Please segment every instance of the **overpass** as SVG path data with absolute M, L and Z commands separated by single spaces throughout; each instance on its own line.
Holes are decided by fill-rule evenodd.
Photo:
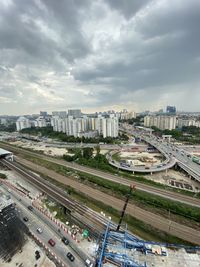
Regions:
M 137 137 L 141 137 L 144 141 L 155 147 L 162 154 L 168 159 L 168 163 L 164 166 L 161 166 L 163 167 L 156 170 L 158 171 L 162 171 L 168 169 L 172 167 L 176 164 L 186 172 L 198 182 L 200 182 L 200 165 L 192 161 L 192 159 L 188 157 L 188 153 L 172 144 L 164 141 L 165 140 L 160 140 L 156 137 L 151 135 L 146 135 L 146 132 L 141 132 L 135 131 L 132 129 L 126 129 L 127 132 Z M 152 172 L 150 173 L 156 172 L 155 168 L 151 167 L 151 168 L 145 171 L 140 171 L 140 169 L 135 170 L 135 172 Z

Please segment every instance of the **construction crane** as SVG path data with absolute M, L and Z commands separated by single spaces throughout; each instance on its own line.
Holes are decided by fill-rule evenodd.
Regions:
M 119 231 L 121 226 L 122 221 L 124 217 L 127 205 L 130 197 L 133 190 L 135 190 L 135 188 L 136 186 L 132 184 L 131 183 L 129 193 L 127 195 L 124 205 L 123 210 L 122 210 L 118 225 L 116 231 Z

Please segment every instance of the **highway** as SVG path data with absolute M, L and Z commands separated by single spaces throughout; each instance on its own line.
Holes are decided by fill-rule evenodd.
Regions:
M 124 128 L 128 133 L 134 136 L 139 137 L 146 142 L 158 149 L 163 155 L 167 155 L 170 158 L 175 160 L 178 165 L 182 168 L 197 181 L 200 182 L 200 165 L 192 161 L 192 158 L 190 157 L 188 152 L 183 149 L 176 146 L 171 143 L 167 142 L 164 140 L 153 135 L 146 134 L 143 130 L 139 132 L 129 127 L 128 128 Z
M 50 220 L 43 214 L 36 209 L 30 211 L 27 207 L 31 205 L 31 200 L 26 197 L 22 197 L 19 195 L 11 188 L 8 189 L 5 185 L 1 185 L 1 189 L 4 189 L 11 197 L 16 204 L 16 208 L 18 215 L 22 222 L 26 224 L 31 232 L 35 236 L 42 241 L 44 245 L 48 247 L 60 260 L 68 266 L 74 267 L 85 266 L 83 259 L 77 254 L 75 248 L 74 250 L 75 245 L 72 245 L 73 240 L 70 240 L 69 237 L 61 230 L 59 234 L 58 227 Z M 71 262 L 66 256 L 67 252 L 71 252 L 75 257 L 75 261 Z M 65 235 L 70 241 L 70 244 L 68 246 L 64 245 L 61 239 Z M 48 242 L 49 239 L 53 239 L 56 243 L 54 247 L 50 246 Z M 28 223 L 23 220 L 24 216 L 28 218 Z M 42 233 L 37 232 L 37 228 L 41 228 Z
M 58 159 L 50 157 L 43 155 L 39 155 L 36 153 L 19 148 L 14 147 L 11 145 L 6 145 L 1 143 L 1 147 L 8 149 L 13 152 L 26 154 L 31 156 L 40 157 L 40 158 L 69 168 L 86 173 L 111 181 L 121 184 L 129 186 L 131 182 L 135 184 L 137 189 L 142 191 L 163 197 L 171 200 L 176 201 L 196 207 L 200 207 L 200 199 L 195 198 L 167 190 L 162 189 L 152 186 L 140 183 L 135 180 L 130 180 L 119 176 L 104 172 L 99 170 L 84 166 L 74 163 L 67 162 L 61 159 Z M 25 161 L 21 158 L 19 157 L 15 159 L 20 163 Z M 25 163 L 28 164 L 28 162 Z
M 177 163 L 181 168 L 184 166 L 184 170 L 199 182 L 200 182 L 200 165 L 192 161 L 192 159 L 189 153 L 186 151 L 172 144 L 165 141 L 161 141 L 161 140 L 153 136 L 152 137 L 144 136 L 143 134 L 143 139 L 155 147 L 159 150 L 166 154 L 175 159 Z
M 161 216 L 147 211 L 132 204 L 128 204 L 127 213 L 133 216 L 138 219 L 143 221 L 162 231 L 169 233 L 182 239 L 200 245 L 200 231 L 187 226 L 183 225 Z M 114 208 L 120 211 L 124 205 L 123 201 L 100 191 L 85 185 L 73 180 L 69 179 L 66 177 L 49 170 L 46 168 L 38 166 L 38 171 L 43 173 L 56 180 L 70 186 L 83 193 L 99 201 L 103 201 L 104 203 L 108 203 Z M 68 202 L 66 199 L 66 195 L 57 188 L 58 187 L 53 188 L 49 185 L 46 185 L 44 181 L 40 183 L 40 189 L 45 192 L 49 195 L 54 198 L 63 205 L 68 207 Z M 32 183 L 35 184 L 37 179 L 28 174 L 29 180 L 32 179 Z M 97 222 L 100 222 L 99 217 L 94 211 L 93 215 L 93 219 L 97 219 Z M 33 169 L 36 169 L 36 164 L 29 162 Z M 78 210 L 81 212 L 81 209 Z

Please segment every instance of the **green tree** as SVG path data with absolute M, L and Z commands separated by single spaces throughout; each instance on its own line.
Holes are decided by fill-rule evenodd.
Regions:
M 83 148 L 83 157 L 86 159 L 91 159 L 93 156 L 93 148 L 87 147 L 85 148 Z
M 96 151 L 96 155 L 99 155 L 100 153 L 100 146 L 98 145 L 95 147 Z

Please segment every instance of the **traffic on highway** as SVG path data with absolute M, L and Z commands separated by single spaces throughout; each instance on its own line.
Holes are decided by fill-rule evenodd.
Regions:
M 92 267 L 93 265 L 92 261 L 89 256 L 85 254 L 78 247 L 76 243 L 72 238 L 68 237 L 62 228 L 58 228 L 53 221 L 32 206 L 32 202 L 29 198 L 25 197 L 21 197 L 16 191 L 8 189 L 7 187 L 2 184 L 1 186 L 7 193 L 11 194 L 16 206 L 16 210 L 20 219 L 27 225 L 31 234 L 45 246 L 50 250 L 51 254 L 56 255 L 57 258 L 67 266 L 77 267 L 82 266 L 88 266 Z M 87 265 L 86 261 L 91 263 Z

